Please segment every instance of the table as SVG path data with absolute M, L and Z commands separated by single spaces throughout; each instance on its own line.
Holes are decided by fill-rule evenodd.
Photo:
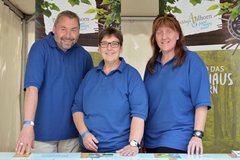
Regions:
M 28 156 L 23 157 L 19 157 L 13 152 L 0 152 L 0 160 L 240 160 L 240 158 L 236 158 L 234 157 L 230 154 L 209 154 L 197 155 L 177 154 L 145 154 L 141 153 L 134 157 L 123 157 L 117 154 L 113 153 L 33 153 Z

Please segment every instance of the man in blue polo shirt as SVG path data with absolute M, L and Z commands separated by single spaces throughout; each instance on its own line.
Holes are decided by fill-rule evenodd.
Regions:
M 72 118 L 71 111 L 71 107 L 74 97 L 76 91 L 87 71 L 91 69 L 93 65 L 91 57 L 88 52 L 76 43 L 79 37 L 80 26 L 79 17 L 74 13 L 70 11 L 63 11 L 58 16 L 54 24 L 53 29 L 46 37 L 39 41 L 35 42 L 31 48 L 28 58 L 26 70 L 24 86 L 25 90 L 24 113 L 24 118 L 23 127 L 16 145 L 16 152 L 21 154 L 26 153 L 30 153 L 32 147 L 34 152 L 75 152 L 79 150 L 78 136 L 78 132 L 75 127 Z

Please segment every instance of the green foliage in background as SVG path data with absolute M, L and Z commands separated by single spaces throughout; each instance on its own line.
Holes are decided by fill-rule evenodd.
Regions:
M 52 15 L 52 11 L 54 10 L 56 11 L 60 11 L 59 7 L 54 3 L 53 4 L 52 0 L 36 0 L 37 13 L 41 15 L 42 14 L 48 17 L 50 17 Z M 68 3 L 72 5 L 71 6 L 79 5 L 80 3 L 84 3 L 90 5 L 91 5 L 91 2 L 88 0 L 68 0 Z
M 159 14 L 163 14 L 174 13 L 182 13 L 182 11 L 176 6 L 171 6 L 174 4 L 178 1 L 180 0 L 159 0 Z M 194 6 L 201 3 L 202 0 L 190 0 L 188 1 L 194 5 Z M 172 5 L 169 5 L 170 4 Z
M 120 17 L 121 9 L 121 4 L 120 0 L 103 0 L 103 2 L 101 4 L 102 8 L 93 8 L 86 11 L 85 13 L 96 13 L 95 19 L 99 20 L 101 19 L 105 19 L 107 20 L 103 23 L 100 23 L 103 27 L 107 27 L 112 26 L 119 29 L 120 28 L 121 16 Z M 108 7 L 103 7 L 106 6 Z M 103 9 L 106 8 L 108 9 Z
M 212 91 L 211 98 L 212 104 L 212 108 L 209 110 L 206 124 L 205 133 L 205 137 L 203 138 L 204 146 L 204 153 L 231 153 L 231 150 L 239 150 L 240 148 L 240 98 L 240 72 L 239 68 L 240 54 L 240 50 L 236 50 L 236 54 L 232 55 L 232 50 L 221 50 L 217 51 L 204 51 L 198 52 L 208 67 L 209 69 L 209 75 L 212 75 L 211 86 L 212 86 L 214 82 L 218 89 L 218 93 Z M 232 86 L 228 78 L 231 77 L 233 82 Z M 216 79 L 218 79 L 219 84 L 216 85 Z M 218 75 L 213 79 L 213 74 Z M 220 82 L 225 84 L 221 86 Z M 218 69 L 222 67 L 222 69 Z M 228 75 L 228 77 L 225 76 Z
M 83 3 L 90 5 L 92 5 L 90 1 L 88 0 L 68 0 L 68 2 L 73 6 L 81 4 L 80 3 L 80 2 Z
M 37 11 L 39 11 L 35 13 L 40 14 L 42 14 L 48 16 L 46 17 L 50 17 L 52 15 L 51 11 L 53 10 L 58 11 L 60 11 L 59 7 L 54 3 L 53 3 L 46 1 L 41 0 L 37 0 L 36 3 Z
M 232 2 L 225 2 L 213 5 L 208 8 L 207 11 L 216 10 L 214 9 L 219 9 L 219 12 L 216 14 L 218 15 L 222 15 L 226 13 L 229 13 L 232 21 L 240 15 L 240 0 L 235 0 Z M 182 11 L 176 6 L 171 6 L 180 0 L 159 0 L 159 14 L 177 13 L 182 13 Z M 202 3 L 202 0 L 189 0 L 190 3 L 194 6 Z
M 219 9 L 219 13 L 218 11 L 217 15 L 222 15 L 226 13 L 229 13 L 230 15 L 230 17 L 232 21 L 236 19 L 240 14 L 240 0 L 236 0 L 238 1 L 230 2 L 226 2 L 213 5 L 208 8 L 208 11 L 212 10 Z
M 103 2 L 101 4 L 102 8 L 93 8 L 89 9 L 84 13 L 96 13 L 95 19 L 100 20 L 100 19 L 104 19 L 106 20 L 102 23 L 99 22 L 99 25 L 103 25 L 101 26 L 106 27 L 112 26 L 116 28 L 120 29 L 121 15 L 120 17 L 121 7 L 121 1 L 119 0 L 103 0 Z M 36 3 L 37 10 L 38 15 L 37 16 L 42 14 L 48 17 L 49 17 L 52 15 L 52 11 L 55 10 L 56 11 L 60 11 L 59 7 L 54 3 L 53 4 L 52 0 L 37 0 Z M 72 5 L 71 6 L 79 5 L 80 3 L 84 3 L 88 5 L 92 5 L 90 1 L 88 0 L 68 0 L 68 3 Z

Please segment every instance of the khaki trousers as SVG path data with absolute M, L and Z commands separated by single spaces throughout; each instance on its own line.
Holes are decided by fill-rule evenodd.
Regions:
M 34 141 L 34 148 L 32 150 L 33 153 L 43 153 L 60 152 L 79 152 L 80 150 L 79 139 L 77 138 L 73 138 L 75 139 L 71 139 L 56 141 L 48 141 L 44 142 L 40 141 Z

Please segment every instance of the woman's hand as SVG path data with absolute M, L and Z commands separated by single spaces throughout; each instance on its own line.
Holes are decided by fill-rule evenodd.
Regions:
M 83 141 L 83 143 L 86 149 L 88 150 L 97 152 L 98 148 L 97 143 L 99 143 L 99 142 L 93 134 L 89 132 L 88 134 L 84 136 Z
M 121 149 L 116 151 L 116 153 L 118 153 L 122 156 L 134 156 L 138 154 L 139 152 L 139 151 L 138 147 L 128 145 L 126 146 L 125 147 Z
M 202 139 L 197 137 L 192 137 L 190 141 L 189 140 L 188 149 L 188 154 L 198 154 L 196 155 L 200 154 L 203 154 L 203 148 Z

